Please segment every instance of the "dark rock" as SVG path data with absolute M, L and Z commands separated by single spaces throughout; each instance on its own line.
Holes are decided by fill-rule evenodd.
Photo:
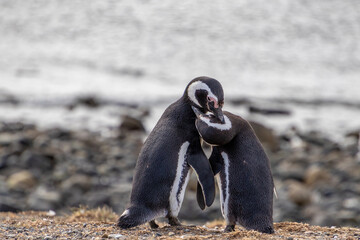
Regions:
M 98 108 L 102 103 L 96 96 L 92 96 L 91 95 L 87 96 L 83 96 L 78 98 L 74 100 L 74 102 L 69 105 L 68 104 L 68 109 L 71 110 L 78 106 L 84 106 L 90 108 Z
M 49 130 L 47 133 L 48 137 L 53 139 L 66 140 L 70 140 L 72 137 L 72 133 L 70 131 L 63 129 L 57 128 L 56 128 Z
M 359 129 L 357 130 L 356 130 L 349 132 L 344 136 L 348 137 L 352 137 L 358 140 L 360 135 L 360 129 Z
M 275 151 L 279 150 L 279 142 L 277 138 L 273 132 L 273 130 L 257 122 L 251 121 L 249 121 L 249 122 L 254 130 L 261 143 L 269 147 L 271 151 Z
M 20 100 L 14 96 L 8 93 L 4 92 L 1 92 L 0 90 L 0 104 L 7 104 L 16 105 L 20 103 Z
M 248 99 L 246 98 L 235 98 L 237 99 L 233 98 L 235 99 L 229 99 L 230 103 L 234 104 L 235 105 L 248 105 L 252 102 Z
M 128 67 L 119 67 L 111 66 L 106 69 L 110 72 L 110 73 L 118 75 L 127 75 L 139 78 L 140 77 L 141 77 L 145 74 L 143 69 L 134 68 Z
M 145 130 L 143 123 L 138 119 L 130 116 L 128 116 L 127 115 L 122 117 L 122 122 L 120 125 L 120 132 L 135 131 L 137 131 L 144 132 Z
M 302 140 L 310 144 L 322 147 L 327 146 L 333 146 L 337 144 L 325 137 L 321 134 L 319 132 L 313 131 L 312 132 L 304 134 L 299 134 Z
M 290 110 L 275 108 L 269 108 L 254 106 L 249 106 L 248 110 L 249 110 L 250 113 L 254 113 L 266 115 L 289 115 L 291 114 Z
M 9 123 L 4 123 L 2 126 L 1 132 L 8 132 L 13 133 L 27 130 L 31 130 L 36 129 L 35 125 L 31 124 L 27 124 L 19 122 L 11 122 Z
M 21 211 L 21 210 L 13 206 L 7 204 L 1 203 L 0 204 L 0 212 L 13 212 L 15 213 Z
M 26 168 L 31 169 L 38 170 L 40 174 L 45 172 L 43 171 L 50 171 L 55 165 L 55 160 L 54 156 L 48 155 L 42 155 L 34 153 L 29 151 L 25 151 L 20 157 L 20 161 L 23 163 Z

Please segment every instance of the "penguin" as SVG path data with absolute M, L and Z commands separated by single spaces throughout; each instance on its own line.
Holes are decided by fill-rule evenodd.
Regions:
M 212 152 L 209 160 L 217 180 L 218 186 L 220 191 L 221 211 L 226 221 L 225 233 L 233 231 L 237 222 L 247 229 L 250 229 L 269 234 L 274 233 L 273 222 L 273 199 L 274 185 L 269 160 L 262 146 L 250 124 L 244 119 L 229 112 L 224 111 L 224 120 L 222 123 L 212 115 L 203 113 L 194 108 L 194 112 L 197 114 L 196 126 L 200 135 L 204 141 L 212 145 Z M 200 208 L 203 209 L 205 204 L 198 185 L 197 198 Z
M 184 197 L 185 190 L 189 180 L 190 173 L 193 171 L 196 173 L 201 190 L 202 197 L 204 201 L 204 205 L 209 206 L 213 203 L 215 196 L 215 183 L 212 170 L 210 164 L 201 147 L 201 141 L 195 125 L 196 116 L 191 108 L 196 109 L 201 112 L 210 112 L 217 118 L 219 122 L 223 122 L 224 118 L 222 111 L 222 107 L 224 102 L 224 94 L 221 84 L 215 79 L 207 77 L 199 77 L 192 80 L 187 86 L 182 97 L 167 108 L 146 140 L 139 154 L 135 169 L 129 206 L 120 217 L 117 225 L 124 229 L 134 227 L 149 222 L 151 228 L 158 228 L 155 219 L 161 217 L 167 217 L 171 226 L 181 225 L 177 217 Z

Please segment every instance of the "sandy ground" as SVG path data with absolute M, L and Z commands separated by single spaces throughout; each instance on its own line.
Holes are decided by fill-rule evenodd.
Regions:
M 285 239 L 289 240 L 296 239 L 360 239 L 360 229 L 356 228 L 344 228 L 311 226 L 307 224 L 291 222 L 285 222 L 275 223 L 275 227 L 276 233 L 271 235 L 259 233 L 254 231 L 248 231 L 236 226 L 236 231 L 231 233 L 223 233 L 224 221 L 214 221 L 202 226 L 186 225 L 186 223 L 180 227 L 172 227 L 164 223 L 160 223 L 160 228 L 153 230 L 147 225 L 143 225 L 129 230 L 121 230 L 115 224 L 118 216 L 109 209 L 103 208 L 91 210 L 79 209 L 67 216 L 52 216 L 51 212 L 24 212 L 16 214 L 14 213 L 0 213 L 0 239 L 107 239 Z

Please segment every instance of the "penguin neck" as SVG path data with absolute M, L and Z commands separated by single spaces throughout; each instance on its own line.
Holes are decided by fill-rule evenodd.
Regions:
M 180 106 L 182 112 L 181 114 L 183 117 L 182 121 L 191 123 L 192 124 L 195 126 L 195 124 L 196 116 L 191 107 L 191 101 L 188 99 L 187 95 L 184 94 L 178 101 L 178 103 Z

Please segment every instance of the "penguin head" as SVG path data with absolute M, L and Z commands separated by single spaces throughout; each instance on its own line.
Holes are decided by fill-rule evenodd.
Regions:
M 199 77 L 192 80 L 188 85 L 185 91 L 185 94 L 190 102 L 190 105 L 200 111 L 205 114 L 210 112 L 218 119 L 222 122 L 224 122 L 224 116 L 222 112 L 222 108 L 224 103 L 224 95 L 222 87 L 220 83 L 215 79 L 207 77 Z

